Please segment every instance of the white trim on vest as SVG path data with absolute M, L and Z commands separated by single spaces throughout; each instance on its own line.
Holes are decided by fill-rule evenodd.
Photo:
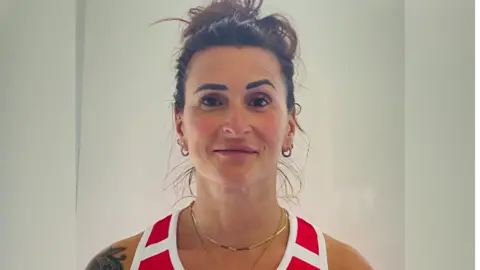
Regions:
M 168 250 L 173 267 L 176 270 L 184 270 L 184 269 L 179 257 L 177 245 L 177 233 L 178 219 L 180 211 L 176 211 L 171 214 L 171 218 L 169 223 L 168 234 L 167 238 L 159 242 L 146 247 L 146 245 L 153 229 L 153 225 L 147 228 L 144 232 L 135 252 L 132 264 L 130 270 L 138 270 L 141 262 L 142 261 L 159 254 Z M 319 249 L 319 255 L 316 254 L 310 251 L 296 243 L 298 233 L 298 223 L 297 216 L 289 212 L 290 231 L 288 239 L 288 243 L 283 257 L 277 269 L 278 270 L 286 270 L 291 262 L 293 257 L 295 257 L 322 270 L 328 270 L 327 252 L 325 238 L 322 232 L 312 225 L 316 232 Z M 310 224 L 306 219 L 305 221 Z
M 170 258 L 174 269 L 177 270 L 184 270 L 182 263 L 181 263 L 178 251 L 177 244 L 177 233 L 178 223 L 180 211 L 176 211 L 176 212 L 172 214 L 172 217 L 170 222 L 169 233 L 169 243 L 171 248 L 170 251 Z
M 283 257 L 278 267 L 277 266 L 277 270 L 286 270 L 292 260 L 293 250 L 295 248 L 297 235 L 298 233 L 298 222 L 297 218 L 294 214 L 289 211 L 288 212 L 290 225 L 289 223 L 290 230 L 286 249 Z
M 319 247 L 320 257 L 320 269 L 323 270 L 328 270 L 327 250 L 326 246 L 326 242 L 324 234 L 314 226 L 314 227 L 317 232 L 318 236 Z
M 318 255 L 314 253 L 295 243 L 293 246 L 292 253 L 292 257 L 295 257 L 322 270 L 324 270 L 321 266 L 321 257 Z
M 130 269 L 133 270 L 138 270 L 140 265 L 140 262 L 144 259 L 145 255 L 145 250 L 146 244 L 150 236 L 151 232 L 153 228 L 153 224 L 145 230 L 140 241 L 139 242 L 137 246 L 133 260 Z

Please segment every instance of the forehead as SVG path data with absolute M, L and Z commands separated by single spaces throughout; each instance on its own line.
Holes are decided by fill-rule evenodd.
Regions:
M 195 54 L 190 61 L 188 75 L 187 88 L 189 83 L 194 84 L 209 82 L 221 82 L 231 84 L 241 83 L 242 84 L 261 79 L 269 79 L 275 84 L 281 83 L 282 77 L 280 64 L 274 55 L 265 49 L 253 47 L 213 47 Z

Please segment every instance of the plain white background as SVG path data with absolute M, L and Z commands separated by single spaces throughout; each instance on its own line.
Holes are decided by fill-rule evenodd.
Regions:
M 298 101 L 304 107 L 299 119 L 310 139 L 310 152 L 306 160 L 306 144 L 298 137 L 294 160 L 303 167 L 305 187 L 300 197 L 300 207 L 295 207 L 297 212 L 313 222 L 326 232 L 354 246 L 378 269 L 401 270 L 404 266 L 404 110 L 403 7 L 400 1 L 365 2 L 353 1 L 306 1 L 302 4 L 290 1 L 265 1 L 265 12 L 284 12 L 290 16 L 298 29 L 303 63 L 300 67 Z M 170 101 L 174 90 L 173 63 L 175 48 L 179 45 L 180 32 L 178 23 L 163 23 L 150 28 L 148 24 L 162 17 L 183 16 L 189 8 L 206 1 L 178 1 L 167 4 L 160 1 L 111 1 L 87 1 L 85 23 L 85 46 L 81 124 L 81 144 L 78 193 L 77 240 L 79 267 L 105 246 L 128 235 L 135 234 L 169 212 L 177 198 L 171 189 L 162 192 L 163 187 L 175 180 L 175 175 L 164 180 L 168 164 L 177 165 L 180 161 L 173 131 Z
M 0 217 L 0 241 L 3 243 L 0 248 L 0 269 L 10 270 L 31 269 L 74 269 L 73 263 L 76 259 L 75 246 L 75 77 L 76 70 L 75 63 L 75 1 L 0 1 Z
M 305 187 L 301 194 L 300 206 L 289 205 L 327 232 L 355 246 L 379 269 L 472 269 L 473 258 L 473 3 L 464 4 L 460 2 L 428 4 L 393 1 L 309 1 L 310 6 L 278 1 L 266 1 L 265 10 L 285 12 L 292 17 L 300 35 L 302 66 L 298 96 L 303 108 L 300 119 L 310 139 L 310 151 L 304 170 Z M 173 136 L 169 103 L 173 88 L 172 53 L 178 44 L 179 28 L 175 23 L 147 27 L 153 20 L 166 16 L 182 16 L 194 1 L 163 4 L 158 1 L 86 1 L 44 1 L 36 4 L 26 1 L 3 1 L 1 7 L 1 135 L 2 163 L 1 174 L 1 239 L 7 239 L 2 248 L 0 269 L 75 269 L 83 269 L 89 258 L 109 243 L 137 232 L 169 211 L 178 196 L 171 190 L 161 191 L 173 178 L 163 179 L 169 163 L 173 165 L 180 161 Z M 305 143 L 299 138 L 294 158 L 302 167 L 305 162 Z M 77 138 L 80 143 L 77 212 L 75 221 Z

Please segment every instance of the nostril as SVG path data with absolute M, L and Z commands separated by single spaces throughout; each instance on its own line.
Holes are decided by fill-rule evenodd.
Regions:
M 223 127 L 223 131 L 227 133 L 232 133 L 233 135 L 234 132 L 232 128 L 228 127 Z
M 252 130 L 251 126 L 241 127 L 238 128 L 229 126 L 224 126 L 222 129 L 224 133 L 227 133 L 231 135 L 241 135 L 250 133 L 251 129 Z

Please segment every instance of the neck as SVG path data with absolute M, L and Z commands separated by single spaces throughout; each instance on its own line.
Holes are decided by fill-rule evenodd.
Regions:
M 222 244 L 237 248 L 249 246 L 265 239 L 270 236 L 278 230 L 282 215 L 281 209 L 277 201 L 275 181 L 262 181 L 254 185 L 247 188 L 238 188 L 222 186 L 212 181 L 205 179 L 198 179 L 199 175 L 197 177 L 197 195 L 193 209 L 197 222 L 198 227 L 202 234 L 207 236 Z

